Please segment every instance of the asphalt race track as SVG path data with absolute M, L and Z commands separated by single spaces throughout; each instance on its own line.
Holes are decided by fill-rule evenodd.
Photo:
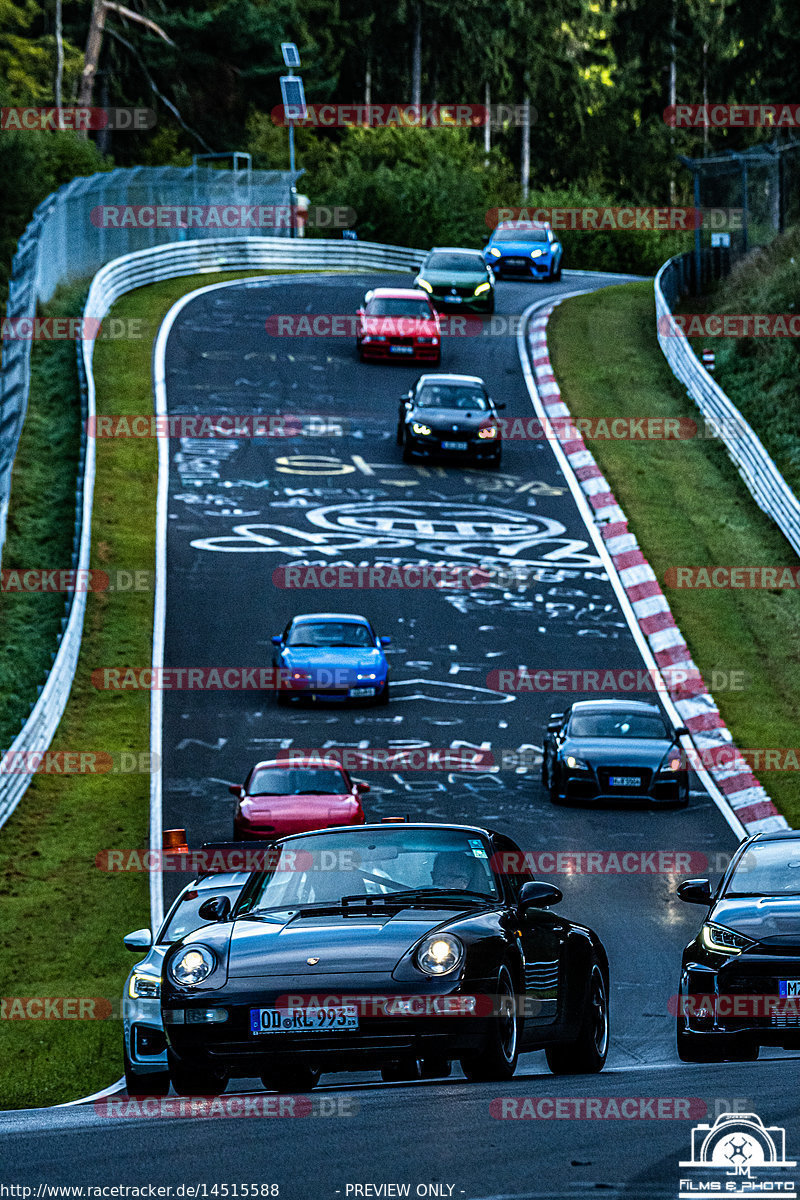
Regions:
M 547 442 L 506 441 L 501 470 L 405 465 L 394 440 L 398 401 L 420 372 L 418 365 L 359 365 L 351 338 L 268 338 L 264 321 L 277 314 L 353 313 L 373 277 L 341 276 L 240 284 L 208 292 L 182 308 L 169 337 L 166 362 L 169 413 L 285 414 L 345 422 L 341 432 L 282 439 L 185 440 L 171 450 L 165 667 L 258 667 L 271 665 L 270 639 L 295 612 L 363 612 L 381 635 L 391 635 L 392 700 L 388 708 L 278 707 L 270 695 L 251 691 L 164 692 L 163 827 L 186 827 L 190 846 L 231 837 L 233 803 L 227 785 L 242 782 L 253 763 L 282 749 L 445 747 L 526 753 L 533 768 L 480 772 L 356 771 L 372 787 L 364 802 L 368 818 L 400 813 L 415 819 L 459 821 L 499 827 L 530 851 L 663 851 L 706 856 L 713 877 L 737 838 L 696 780 L 687 810 L 553 808 L 540 786 L 538 760 L 546 716 L 583 694 L 500 694 L 486 686 L 489 671 L 525 665 L 557 669 L 641 667 L 641 657 Z M 353 1114 L 280 1121 L 274 1130 L 258 1120 L 107 1120 L 85 1107 L 1 1116 L 3 1183 L 40 1177 L 65 1183 L 276 1182 L 282 1197 L 345 1198 L 348 1183 L 449 1184 L 452 1197 L 639 1196 L 675 1196 L 694 1120 L 585 1120 L 503 1121 L 489 1109 L 495 1097 L 673 1097 L 704 1100 L 709 1121 L 729 1107 L 758 1112 L 767 1124 L 784 1125 L 793 1112 L 797 1060 L 785 1052 L 763 1051 L 760 1063 L 683 1067 L 677 1060 L 669 1001 L 676 991 L 680 955 L 700 915 L 673 895 L 682 874 L 551 874 L 566 895 L 560 911 L 598 931 L 610 956 L 612 1047 L 604 1074 L 567 1079 L 550 1076 L 542 1053 L 523 1056 L 512 1084 L 467 1084 L 456 1066 L 451 1081 L 383 1085 L 376 1074 L 324 1077 L 313 1101 L 348 1099 Z M 273 585 L 272 571 L 299 558 L 318 563 L 511 562 L 537 573 L 528 584 L 473 590 L 286 590 Z M 533 416 L 514 336 L 448 338 L 440 369 L 482 375 L 508 418 Z M 618 277 L 567 274 L 560 285 L 498 284 L 497 314 L 518 314 L 539 298 L 621 282 Z M 166 902 L 185 880 L 166 875 Z M 379 282 L 408 285 L 408 276 L 381 276 Z

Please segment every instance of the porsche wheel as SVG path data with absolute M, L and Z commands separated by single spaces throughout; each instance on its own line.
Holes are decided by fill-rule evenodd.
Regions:
M 471 1081 L 505 1081 L 512 1078 L 516 1069 L 519 1051 L 519 1028 L 517 999 L 510 973 L 507 966 L 503 965 L 500 969 L 495 990 L 498 1008 L 486 1043 L 482 1050 L 463 1056 L 459 1061 L 466 1078 Z
M 591 966 L 587 998 L 585 1003 L 578 1035 L 573 1041 L 553 1044 L 545 1048 L 548 1065 L 555 1075 L 599 1073 L 605 1064 L 609 1043 L 609 1022 L 607 984 L 600 964 L 595 958 Z
M 168 1074 L 173 1087 L 178 1095 L 185 1096 L 212 1096 L 221 1095 L 226 1089 L 229 1077 L 226 1072 L 215 1072 L 208 1069 L 191 1067 L 176 1058 L 172 1051 L 168 1049 Z

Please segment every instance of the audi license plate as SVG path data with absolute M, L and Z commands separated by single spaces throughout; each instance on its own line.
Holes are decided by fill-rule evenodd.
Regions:
M 389 350 L 390 354 L 413 354 L 413 347 L 404 345 L 390 345 Z
M 783 998 L 789 998 L 800 997 L 800 979 L 791 979 L 789 980 L 779 980 L 779 995 Z
M 365 697 L 374 696 L 376 691 L 375 687 L 359 687 L 350 689 L 350 697 Z
M 637 787 L 641 786 L 641 778 L 632 776 L 612 776 L 609 780 L 610 786 L 615 787 Z
M 250 1019 L 251 1033 L 256 1035 L 275 1033 L 300 1032 L 327 1032 L 350 1031 L 358 1029 L 358 1010 L 356 1004 L 338 1007 L 331 1006 L 305 1007 L 286 1009 L 267 1008 L 251 1009 Z
M 441 445 L 443 450 L 462 451 L 466 451 L 467 447 L 467 443 L 465 442 L 443 441 Z

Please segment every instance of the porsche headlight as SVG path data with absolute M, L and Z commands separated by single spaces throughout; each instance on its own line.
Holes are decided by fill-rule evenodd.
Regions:
M 160 999 L 160 977 L 144 972 L 134 971 L 131 975 L 128 986 L 128 994 L 130 998 L 153 999 Z
M 169 972 L 174 982 L 181 986 L 195 986 L 207 978 L 215 968 L 215 959 L 210 949 L 201 945 L 193 945 L 188 947 L 169 964 Z
M 416 282 L 423 289 L 429 293 L 432 293 L 432 287 L 427 281 L 422 278 L 418 278 Z
M 544 249 L 539 248 L 532 251 L 530 255 L 532 258 L 536 258 L 546 253 Z
M 708 921 L 703 925 L 701 933 L 702 942 L 705 948 L 716 953 L 724 954 L 729 956 L 740 954 L 750 946 L 755 944 L 754 940 L 731 929 Z
M 418 422 L 412 422 L 411 428 L 413 433 L 422 436 L 427 436 L 431 435 L 432 431 L 431 427 Z
M 478 285 L 477 285 L 474 291 L 474 295 L 477 296 L 489 290 L 491 285 L 488 281 L 486 281 Z
M 589 765 L 584 760 L 571 755 L 566 756 L 566 764 L 571 769 L 586 770 L 590 770 Z
M 492 247 L 488 250 L 490 254 L 497 258 L 501 258 L 501 251 L 494 247 Z
M 446 933 L 430 935 L 421 944 L 416 955 L 416 961 L 419 968 L 426 974 L 434 976 L 440 976 L 452 973 L 461 965 L 464 955 L 463 943 L 454 935 Z

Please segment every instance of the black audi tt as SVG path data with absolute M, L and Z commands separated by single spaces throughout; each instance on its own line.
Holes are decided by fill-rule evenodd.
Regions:
M 699 932 L 683 953 L 680 989 L 677 1004 L 677 1043 L 680 1059 L 691 1062 L 756 1060 L 761 1045 L 775 1045 L 788 1049 L 800 1049 L 800 830 L 758 833 L 743 840 L 713 895 L 708 878 L 688 880 L 678 885 L 677 894 L 684 901 L 703 905 L 708 909 Z
M 275 868 L 252 874 L 232 909 L 228 896 L 207 900 L 199 914 L 211 923 L 170 949 L 164 963 L 161 995 L 171 1080 L 179 1094 L 219 1094 L 230 1077 L 260 1077 L 266 1087 L 286 1091 L 308 1090 L 326 1072 L 378 1069 L 386 1080 L 447 1076 L 455 1059 L 469 1079 L 508 1080 L 515 1072 L 519 1052 L 544 1048 L 553 1073 L 594 1073 L 604 1066 L 609 1042 L 607 955 L 596 933 L 548 911 L 563 898 L 558 888 L 522 872 L 523 854 L 508 836 L 480 828 L 452 825 L 383 823 L 315 832 L 276 840 Z
M 410 391 L 400 398 L 396 442 L 403 447 L 403 459 L 408 462 L 416 455 L 455 455 L 499 466 L 502 452 L 502 430 L 497 411 L 506 407 L 504 403 L 496 404 L 489 395 L 485 382 L 479 377 L 451 374 L 426 374 L 421 377 Z
M 677 805 L 687 805 L 689 795 L 687 762 L 677 739 L 688 731 L 683 727 L 671 730 L 657 705 L 638 701 L 594 700 L 574 702 L 565 712 L 551 714 L 543 742 L 542 782 L 554 804 L 583 801 L 612 800 L 646 800 Z

